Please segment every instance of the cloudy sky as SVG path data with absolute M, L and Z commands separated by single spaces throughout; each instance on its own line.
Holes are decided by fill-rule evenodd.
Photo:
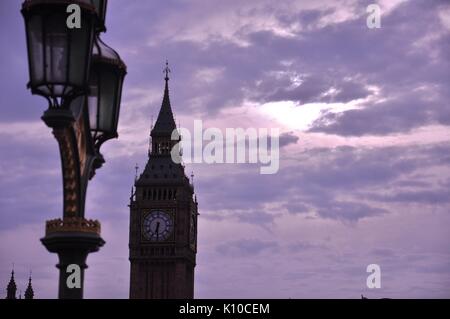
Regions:
M 102 149 L 107 162 L 89 185 L 86 215 L 102 222 L 102 237 L 108 242 L 99 252 L 89 256 L 85 292 L 86 298 L 127 298 L 129 283 L 128 238 L 128 202 L 136 162 L 141 168 L 146 164 L 149 127 L 152 115 L 156 116 L 162 100 L 164 61 L 168 59 L 172 70 L 170 83 L 171 99 L 177 122 L 190 129 L 195 119 L 202 119 L 204 127 L 233 128 L 279 128 L 282 134 L 279 172 L 274 175 L 259 175 L 259 164 L 195 164 L 186 166 L 187 172 L 194 171 L 200 213 L 195 292 L 196 298 L 359 298 L 362 293 L 370 298 L 450 297 L 450 89 L 450 4 L 443 0 L 376 1 L 382 9 L 380 30 L 366 27 L 366 6 L 375 1 L 292 0 L 231 1 L 126 1 L 110 0 L 107 16 L 108 31 L 102 38 L 120 53 L 128 67 L 123 96 L 118 140 L 109 141 Z M 57 294 L 57 256 L 47 252 L 38 240 L 44 235 L 44 220 L 62 216 L 62 192 L 59 154 L 56 142 L 40 117 L 46 106 L 46 100 L 27 91 L 28 72 L 24 29 L 19 0 L 0 1 L 0 35 L 3 43 L 0 58 L 0 281 L 3 298 L 13 262 L 19 289 L 25 291 L 28 272 L 32 270 L 36 298 L 55 298 Z M 382 288 L 369 290 L 366 286 L 366 266 L 373 263 L 380 264 Z

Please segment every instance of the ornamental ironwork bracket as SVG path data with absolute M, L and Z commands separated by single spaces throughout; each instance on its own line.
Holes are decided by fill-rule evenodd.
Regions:
M 84 102 L 79 108 L 73 107 L 66 107 L 50 108 L 44 112 L 42 119 L 51 129 L 58 143 L 60 152 L 63 181 L 63 217 L 79 217 L 84 218 L 84 213 L 86 193 L 88 182 L 95 174 L 95 169 L 101 166 L 97 163 L 104 163 L 103 156 L 95 149 L 89 128 L 89 122 L 87 106 Z

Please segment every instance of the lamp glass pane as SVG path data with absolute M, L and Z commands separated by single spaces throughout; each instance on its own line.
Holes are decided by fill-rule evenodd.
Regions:
M 60 15 L 51 15 L 46 19 L 45 32 L 45 66 L 44 64 L 46 78 L 47 82 L 55 84 L 53 94 L 56 96 L 61 96 L 64 91 L 64 84 L 66 80 L 67 69 L 68 41 L 68 30 L 66 26 L 64 17 Z
M 115 111 L 114 130 L 115 131 L 117 131 L 119 117 L 120 111 L 121 101 L 122 89 L 123 85 L 124 75 L 120 74 L 121 75 L 116 75 L 118 79 L 115 104 L 116 104 Z
M 90 81 L 90 86 L 89 84 L 90 91 L 88 96 L 87 96 L 89 116 L 90 126 L 91 130 L 95 130 L 94 131 L 98 130 L 98 100 L 99 90 L 98 81 L 98 77 L 96 72 L 91 72 Z
M 22 11 L 26 24 L 29 63 L 30 71 L 30 85 L 33 93 L 55 98 L 62 98 L 62 103 L 84 93 L 87 83 L 91 57 L 95 20 L 92 10 L 85 6 L 81 8 L 81 28 L 68 29 L 66 21 L 68 16 L 64 5 L 58 5 L 56 1 L 34 1 L 24 5 Z M 93 0 L 86 0 L 88 4 Z
M 70 30 L 71 42 L 70 51 L 70 60 L 69 81 L 72 85 L 77 86 L 83 86 L 86 82 L 86 78 L 89 59 L 89 55 L 91 54 L 91 49 L 90 45 L 92 36 L 89 32 L 90 28 L 86 26 L 85 28 L 75 29 Z M 82 19 L 82 23 L 87 26 L 91 22 L 86 19 Z
M 28 38 L 29 57 L 30 63 L 30 80 L 32 85 L 43 82 L 44 78 L 43 65 L 43 54 L 42 31 L 42 18 L 39 16 L 32 16 L 28 22 L 27 28 Z
M 113 129 L 113 124 L 115 117 L 114 111 L 115 107 L 114 103 L 115 101 L 116 84 L 117 80 L 113 73 L 110 69 L 105 67 L 106 68 L 102 68 L 101 79 L 101 86 L 99 106 L 99 116 L 98 129 L 105 132 L 111 133 Z

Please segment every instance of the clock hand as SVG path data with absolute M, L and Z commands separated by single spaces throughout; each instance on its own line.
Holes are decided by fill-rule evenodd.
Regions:
M 157 238 L 159 237 L 159 232 L 160 222 L 158 221 L 156 226 L 156 230 L 155 230 Z

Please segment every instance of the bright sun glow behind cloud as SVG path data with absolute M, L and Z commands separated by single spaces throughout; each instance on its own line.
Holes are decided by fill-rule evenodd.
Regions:
M 293 101 L 280 101 L 278 102 L 270 102 L 259 106 L 259 110 L 262 114 L 271 118 L 278 122 L 282 125 L 291 130 L 307 130 L 315 120 L 319 118 L 320 114 L 325 111 L 336 112 L 343 112 L 341 111 L 352 109 L 356 107 L 353 103 L 314 103 L 300 104 Z

